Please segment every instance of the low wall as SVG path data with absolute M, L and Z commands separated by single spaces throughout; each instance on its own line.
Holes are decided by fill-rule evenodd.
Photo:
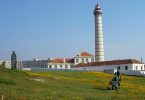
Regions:
M 31 71 L 31 68 L 22 68 L 22 70 Z
M 31 68 L 31 71 L 37 71 L 41 72 L 54 71 L 81 71 L 81 72 L 85 70 L 81 70 L 69 69 L 55 69 L 43 68 Z
M 129 70 L 122 70 L 120 71 L 122 74 L 129 75 L 140 76 L 144 76 L 145 78 L 145 71 L 141 71 Z

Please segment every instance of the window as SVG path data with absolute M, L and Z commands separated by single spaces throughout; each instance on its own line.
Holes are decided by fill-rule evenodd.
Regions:
M 120 67 L 117 67 L 118 70 L 120 70 Z
M 84 59 L 82 57 L 82 63 L 84 63 Z
M 73 65 L 70 65 L 70 67 L 73 67 Z
M 88 61 L 88 57 L 86 60 L 86 64 Z
M 143 70 L 143 66 L 141 66 L 141 70 Z
M 76 63 L 80 62 L 79 61 L 79 59 L 76 59 Z
M 52 67 L 50 64 L 49 66 L 50 70 Z
M 136 70 L 138 70 L 138 66 L 136 66 Z
M 62 65 L 60 65 L 61 70 L 62 69 Z
M 57 65 L 55 65 L 55 69 L 57 69 Z
M 94 59 L 92 57 L 91 62 L 94 62 Z
M 68 69 L 68 67 L 69 66 L 65 65 L 65 69 Z
M 128 66 L 125 66 L 125 70 L 128 70 Z

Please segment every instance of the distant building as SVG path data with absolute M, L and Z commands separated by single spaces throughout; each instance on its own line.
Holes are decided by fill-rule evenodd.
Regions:
M 123 59 L 125 60 L 120 60 L 106 61 L 99 62 L 87 63 L 88 64 L 81 63 L 75 66 L 74 69 L 79 70 L 86 70 L 99 71 L 103 71 L 109 69 L 107 70 L 112 69 L 127 70 L 145 70 L 145 64 L 137 60 L 133 59 Z
M 55 58 L 51 60 L 50 61 L 48 64 L 48 68 L 51 69 L 69 69 L 74 68 L 72 67 L 80 63 L 96 62 L 95 61 L 95 56 L 93 56 L 93 55 L 86 52 L 82 52 L 80 53 L 76 56 L 73 58 Z
M 11 69 L 11 61 L 4 61 L 4 67 L 7 68 Z
M 7 68 L 11 69 L 11 61 L 4 61 L 3 64 L 4 62 L 4 67 Z M 16 69 L 17 68 L 18 69 L 22 69 L 23 67 L 22 61 L 17 61 Z
M 17 61 L 17 69 L 22 69 L 23 68 L 23 64 L 22 61 Z
M 50 62 L 48 64 L 48 68 L 51 69 L 72 69 L 70 68 L 74 66 L 74 59 L 70 58 L 57 58 L 50 60 Z
M 4 64 L 3 63 L 3 61 L 0 61 L 0 65 Z
M 20 65 L 22 65 L 24 69 L 25 68 L 33 68 L 31 67 L 40 68 L 48 68 L 48 64 L 49 60 L 45 60 L 33 59 L 35 60 L 22 61 Z
M 93 56 L 93 55 L 86 52 L 82 52 L 80 53 L 75 57 L 74 58 L 74 65 L 76 65 L 80 63 L 86 63 L 91 62 L 95 62 L 95 56 Z

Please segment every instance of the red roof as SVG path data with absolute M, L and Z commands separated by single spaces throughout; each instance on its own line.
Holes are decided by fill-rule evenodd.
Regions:
M 56 58 L 52 60 L 48 63 L 74 63 L 74 59 L 70 58 Z
M 95 15 L 98 13 L 96 12 L 101 12 L 102 13 L 101 7 L 100 7 L 98 3 L 95 7 L 94 14 Z
M 78 54 L 77 57 L 88 57 L 93 56 L 93 55 L 86 52 L 82 52 Z
M 76 67 L 84 67 L 97 66 L 102 66 L 113 65 L 117 65 L 130 64 L 145 64 L 135 59 L 123 59 L 125 60 L 120 60 L 106 61 L 98 62 L 86 63 L 88 64 L 81 63 L 75 66 Z
M 98 3 L 95 8 L 95 10 L 101 10 L 101 8 Z

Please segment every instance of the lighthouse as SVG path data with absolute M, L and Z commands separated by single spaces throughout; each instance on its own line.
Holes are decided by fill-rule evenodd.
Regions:
M 104 61 L 104 52 L 103 37 L 102 22 L 102 10 L 100 6 L 99 5 L 98 3 L 95 7 L 94 13 L 95 19 L 95 56 L 96 62 Z

